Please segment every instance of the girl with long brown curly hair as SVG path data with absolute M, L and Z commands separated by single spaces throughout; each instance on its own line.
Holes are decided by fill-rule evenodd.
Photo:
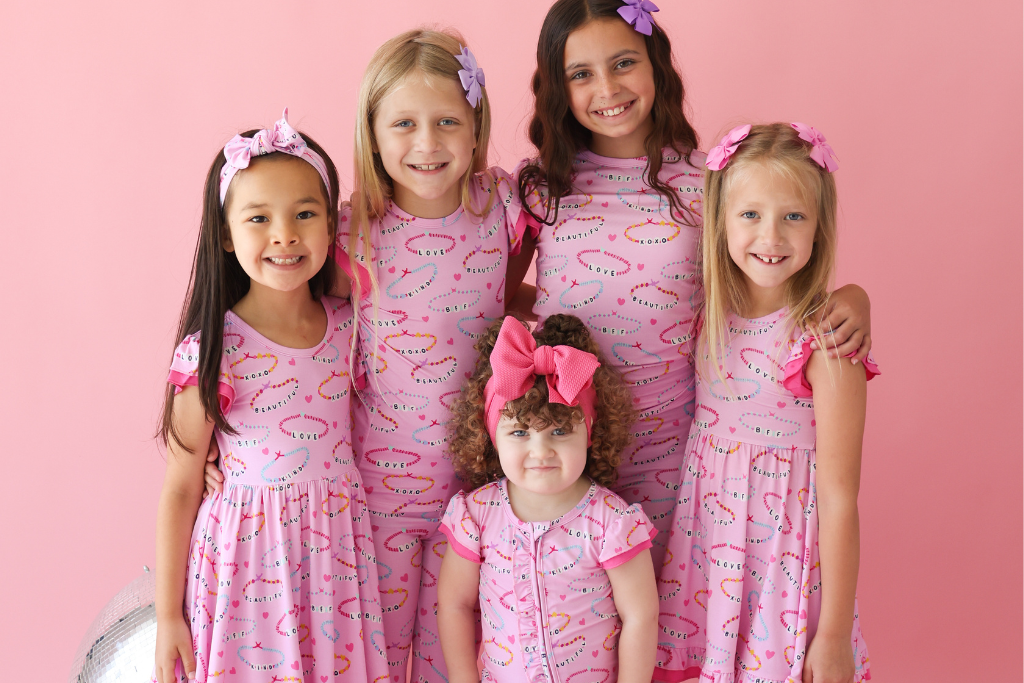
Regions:
M 660 572 L 690 425 L 694 415 L 693 320 L 701 301 L 701 276 L 697 246 L 702 223 L 704 160 L 695 130 L 686 117 L 685 92 L 667 30 L 653 17 L 658 8 L 649 0 L 556 0 L 546 15 L 539 37 L 533 87 L 535 106 L 528 133 L 538 155 L 520 164 L 517 187 L 530 224 L 522 251 L 509 262 L 509 291 L 520 292 L 513 309 L 543 318 L 570 310 L 590 327 L 600 347 L 632 387 L 640 415 L 631 430 L 636 440 L 623 455 L 615 491 L 629 502 L 639 502 L 661 533 L 653 550 L 656 572 Z M 859 287 L 830 298 L 822 328 L 834 327 L 842 355 L 863 347 L 858 358 L 867 354 L 868 302 Z M 518 286 L 511 274 L 525 271 L 516 261 L 532 259 L 537 248 L 536 289 Z
M 604 671 L 615 681 L 650 682 L 654 667 L 658 602 L 650 549 L 655 530 L 638 504 L 629 505 L 606 487 L 615 483 L 620 453 L 630 440 L 629 427 L 635 418 L 631 394 L 617 372 L 606 362 L 585 324 L 573 315 L 554 315 L 532 336 L 525 323 L 511 316 L 493 324 L 476 345 L 481 357 L 453 408 L 449 449 L 456 471 L 477 490 L 457 494 L 449 504 L 441 529 L 450 543 L 441 568 L 438 605 L 441 643 L 452 683 L 475 681 L 569 680 L 574 672 Z M 484 673 L 478 673 L 475 628 L 477 609 L 482 611 Z

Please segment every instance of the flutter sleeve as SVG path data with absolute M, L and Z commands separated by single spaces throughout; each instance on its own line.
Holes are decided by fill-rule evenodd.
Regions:
M 814 350 L 810 347 L 815 337 L 805 332 L 795 343 L 791 351 L 789 358 L 784 366 L 782 382 L 783 386 L 797 397 L 811 397 L 813 392 L 805 373 L 806 365 Z M 870 380 L 881 373 L 870 352 L 868 356 L 862 363 L 866 374 L 866 379 Z
M 356 267 L 356 272 L 353 272 L 352 265 L 349 258 L 349 244 L 352 231 L 356 229 L 353 223 L 353 212 L 350 204 L 344 203 L 339 214 L 339 227 L 332 252 L 337 265 L 354 281 L 358 280 L 360 288 L 360 300 L 370 295 L 371 289 L 370 275 L 367 269 L 367 257 L 363 250 L 362 240 L 357 241 L 357 249 L 355 257 Z
M 200 334 L 196 333 L 185 338 L 175 350 L 168 376 L 168 382 L 175 386 L 175 395 L 188 386 L 198 386 L 198 375 L 200 344 Z M 222 413 L 226 414 L 234 399 L 234 389 L 226 358 L 222 355 L 218 388 L 219 406 Z
M 607 504 L 612 518 L 607 527 L 599 557 L 600 565 L 606 569 L 616 567 L 630 560 L 642 551 L 653 546 L 652 540 L 658 533 L 638 504 L 627 505 L 620 498 L 613 505 L 607 499 L 601 505 Z
M 490 173 L 494 179 L 497 190 L 497 199 L 502 205 L 505 214 L 509 243 L 509 255 L 515 255 L 519 253 L 524 234 L 527 228 L 527 212 L 523 211 L 519 196 L 518 187 L 514 178 L 503 169 L 496 166 L 490 168 Z
M 449 542 L 450 550 L 455 552 L 461 557 L 477 564 L 482 564 L 480 549 L 480 531 L 477 522 L 471 517 L 466 500 L 467 493 L 459 491 L 450 501 L 440 527 L 441 532 L 445 535 Z
M 532 186 L 526 196 L 526 205 L 532 209 L 536 213 L 543 213 L 543 208 L 546 198 L 539 188 Z M 532 237 L 536 238 L 541 229 L 542 225 L 525 207 L 521 207 L 525 223 L 524 229 L 529 228 Z M 518 194 L 518 187 L 520 176 L 525 167 L 530 164 L 536 161 L 532 159 L 524 159 L 517 166 L 513 173 L 513 182 Z

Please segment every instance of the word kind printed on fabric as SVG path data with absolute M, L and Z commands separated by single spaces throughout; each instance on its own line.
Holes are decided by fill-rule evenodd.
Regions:
M 236 434 L 215 433 L 225 479 L 223 492 L 208 497 L 199 509 L 191 544 L 185 599 L 197 657 L 196 682 L 231 680 L 327 680 L 361 682 L 386 679 L 385 644 L 370 519 L 351 444 L 349 353 L 354 326 L 352 305 L 346 299 L 322 298 L 328 321 L 325 338 L 310 349 L 285 348 L 265 338 L 229 310 L 225 317 L 219 391 L 223 413 Z M 168 379 L 180 389 L 197 383 L 200 335 L 192 335 L 178 345 Z
M 463 206 L 446 218 L 426 219 L 409 215 L 390 202 L 385 216 L 370 224 L 372 254 L 357 253 L 361 281 L 368 281 L 364 268 L 373 269 L 379 284 L 379 305 L 376 311 L 369 297 L 360 301 L 357 362 L 365 376 L 354 407 L 357 464 L 366 487 L 376 545 L 391 673 L 404 677 L 407 658 L 413 651 L 413 679 L 440 683 L 443 658 L 436 625 L 437 577 L 447 543 L 438 526 L 449 499 L 462 487 L 445 453 L 450 407 L 476 362 L 475 342 L 492 321 L 503 315 L 505 303 L 505 275 L 510 249 L 517 251 L 525 225 L 509 175 L 496 167 L 489 172 L 497 179 L 496 192 L 481 173 L 471 185 L 471 202 L 478 212 L 490 205 L 482 219 Z M 345 209 L 337 246 L 348 249 L 350 212 Z M 338 264 L 346 270 L 350 269 L 347 252 L 337 249 Z
M 703 154 L 694 151 L 688 159 L 666 149 L 660 179 L 670 185 L 688 216 L 672 216 L 668 200 L 646 184 L 647 158 L 613 159 L 582 151 L 575 160 L 575 193 L 562 198 L 554 225 L 530 225 L 537 234 L 537 299 L 533 310 L 542 319 L 557 313 L 572 313 L 586 322 L 609 362 L 613 363 L 631 386 L 641 418 L 632 428 L 636 441 L 623 453 L 615 492 L 631 503 L 639 503 L 660 533 L 666 531 L 671 520 L 686 437 L 693 415 L 692 322 L 699 281 L 696 254 L 703 184 Z M 656 537 L 652 551 L 656 571 L 661 570 L 666 533 Z M 538 191 L 527 200 L 535 213 L 543 214 L 544 191 Z

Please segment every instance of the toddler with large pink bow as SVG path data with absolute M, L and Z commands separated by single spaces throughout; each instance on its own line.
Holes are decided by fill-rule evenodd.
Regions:
M 655 530 L 638 504 L 629 505 L 606 487 L 614 482 L 621 452 L 630 439 L 629 426 L 635 418 L 631 394 L 617 372 L 607 364 L 584 323 L 571 315 L 553 315 L 533 336 L 522 321 L 510 316 L 493 324 L 477 345 L 481 356 L 453 409 L 449 448 L 457 473 L 480 489 L 458 494 L 450 502 L 441 527 L 450 544 L 441 567 L 439 603 L 441 638 L 451 683 L 477 683 L 480 679 L 502 683 L 587 680 L 648 683 L 654 668 L 658 600 L 650 549 Z M 475 634 L 477 609 L 482 617 L 482 647 L 478 650 Z

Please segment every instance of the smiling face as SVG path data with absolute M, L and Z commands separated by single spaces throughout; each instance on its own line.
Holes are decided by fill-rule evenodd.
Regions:
M 426 76 L 422 71 L 414 70 L 408 74 L 396 88 L 382 99 L 374 115 L 373 126 L 375 149 L 393 183 L 395 203 L 404 211 L 423 218 L 440 218 L 454 213 L 461 203 L 461 181 L 471 166 L 475 147 L 474 110 L 470 107 L 460 83 L 448 78 Z
M 653 69 L 643 36 L 621 19 L 594 19 L 570 34 L 566 41 L 564 53 L 565 76 L 571 111 L 576 120 L 593 134 L 590 149 L 598 155 L 620 158 L 638 157 L 645 155 L 644 140 L 651 131 L 653 123 L 650 115 L 655 96 Z
M 329 216 L 320 176 L 310 164 L 295 157 L 280 155 L 253 159 L 248 168 L 239 171 L 232 180 L 224 210 L 230 233 L 222 238 L 222 246 L 226 251 L 233 252 L 255 288 L 263 287 L 286 292 L 305 286 L 324 264 L 331 239 Z
M 753 162 L 730 170 L 724 205 L 726 234 L 730 257 L 743 274 L 752 310 L 743 312 L 746 317 L 756 318 L 772 313 L 786 304 L 785 283 L 807 264 L 812 254 L 817 226 L 816 206 L 798 182 L 788 174 L 774 173 L 762 163 Z
M 587 462 L 588 438 L 586 427 L 577 423 L 571 431 L 553 424 L 541 429 L 534 429 L 521 424 L 515 419 L 503 415 L 497 426 L 494 442 L 502 469 L 511 484 L 525 493 L 546 496 L 556 496 L 570 492 L 581 479 Z

